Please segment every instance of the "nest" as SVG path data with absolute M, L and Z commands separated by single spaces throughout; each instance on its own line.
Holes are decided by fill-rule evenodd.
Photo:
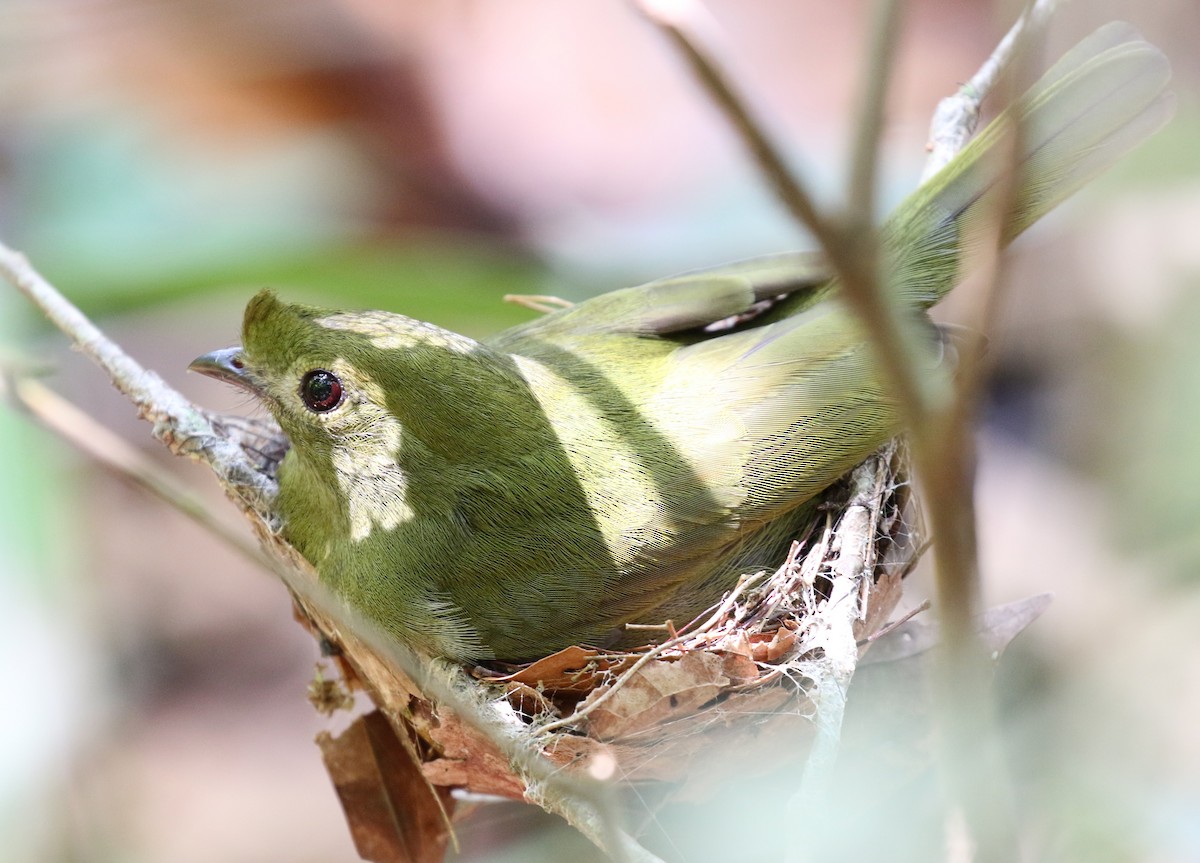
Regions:
M 885 628 L 900 598 L 902 580 L 919 557 L 921 542 L 912 514 L 903 446 L 893 441 L 828 490 L 810 525 L 774 572 L 749 573 L 704 617 L 679 630 L 665 623 L 643 649 L 618 652 L 572 647 L 523 666 L 457 669 L 443 663 L 405 661 L 315 588 L 315 574 L 267 523 L 260 526 L 263 539 L 309 580 L 290 582 L 301 618 L 335 658 L 341 680 L 319 677 L 310 693 L 317 708 L 331 713 L 353 701 L 349 692 L 364 690 L 378 710 L 360 719 L 338 739 L 324 733 L 319 742 L 364 858 L 391 859 L 371 846 L 382 841 L 379 812 L 389 824 L 398 810 L 425 812 L 425 828 L 407 827 L 408 832 L 445 837 L 443 817 L 453 806 L 452 790 L 523 800 L 543 800 L 539 770 L 514 755 L 516 749 L 530 754 L 554 775 L 643 782 L 684 782 L 706 750 L 736 751 L 739 773 L 778 764 L 780 735 L 786 735 L 786 752 L 803 755 L 818 733 L 825 692 L 845 693 L 859 656 Z M 238 441 L 265 473 L 271 474 L 286 448 L 272 428 L 220 417 L 221 432 Z M 419 804 L 422 794 L 436 804 L 436 816 Z
M 833 674 L 848 681 L 859 652 L 886 623 L 901 596 L 900 583 L 916 558 L 916 536 L 906 518 L 907 486 L 901 479 L 901 454 L 893 444 L 869 460 L 829 492 L 818 514 L 775 572 L 747 573 L 710 613 L 664 641 L 634 651 L 612 652 L 572 647 L 503 675 L 476 672 L 483 685 L 496 688 L 523 723 L 544 739 L 543 753 L 561 767 L 586 764 L 594 775 L 613 772 L 627 781 L 682 780 L 698 754 L 712 746 L 719 735 L 722 748 L 737 745 L 739 771 L 748 769 L 756 750 L 773 763 L 779 752 L 770 742 L 779 724 L 795 746 L 797 727 L 811 732 L 822 678 Z M 436 760 L 429 775 L 441 778 Z

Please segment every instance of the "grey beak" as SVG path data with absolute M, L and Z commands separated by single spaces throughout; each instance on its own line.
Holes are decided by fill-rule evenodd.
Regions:
M 195 359 L 189 364 L 188 369 L 249 391 L 258 395 L 259 391 L 246 367 L 242 357 L 242 347 L 236 346 L 210 352 Z

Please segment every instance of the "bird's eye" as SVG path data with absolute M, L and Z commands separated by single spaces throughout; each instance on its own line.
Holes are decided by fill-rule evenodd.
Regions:
M 329 411 L 337 407 L 341 402 L 343 394 L 343 388 L 337 376 L 327 370 L 317 369 L 304 374 L 300 387 L 300 395 L 305 404 L 311 411 L 320 413 Z

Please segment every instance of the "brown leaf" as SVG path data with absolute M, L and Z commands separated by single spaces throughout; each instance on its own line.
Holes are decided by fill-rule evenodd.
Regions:
M 544 695 L 536 689 L 524 683 L 514 682 L 509 683 L 506 689 L 506 696 L 510 704 L 518 714 L 528 717 L 550 715 L 556 715 L 555 705 Z
M 743 656 L 748 658 L 752 656 L 752 648 L 749 635 L 743 630 L 739 629 L 733 631 L 730 635 L 721 640 L 718 650 L 724 654 L 734 654 Z
M 752 657 L 759 662 L 776 662 L 791 652 L 797 641 L 798 635 L 795 629 L 781 625 L 777 630 L 771 633 L 763 633 L 751 638 L 752 646 Z
M 729 775 L 717 769 L 720 765 L 733 766 L 741 777 L 775 768 L 786 755 L 803 758 L 811 733 L 812 705 L 800 693 L 777 686 L 735 693 L 725 700 L 688 714 L 669 717 L 669 724 L 637 730 L 609 743 L 601 743 L 591 737 L 560 735 L 544 753 L 555 763 L 593 772 L 593 766 L 603 759 L 613 762 L 610 772 L 627 782 L 678 781 L 688 778 L 687 787 L 699 796 Z
M 761 673 L 760 669 L 751 656 L 740 651 L 727 653 L 723 647 L 722 650 L 713 652 L 722 658 L 722 672 L 728 679 L 730 684 L 735 685 L 746 683 L 757 679 Z M 748 641 L 745 646 L 749 648 Z
M 586 693 L 594 689 L 608 677 L 635 662 L 638 657 L 627 654 L 616 654 L 575 646 L 571 646 L 523 667 L 511 674 L 502 677 L 486 678 L 494 682 L 517 682 L 549 692 L 569 692 Z
M 336 739 L 324 731 L 316 738 L 343 809 L 359 856 L 373 863 L 442 863 L 450 835 L 447 817 L 455 804 L 446 789 L 434 790 L 411 755 L 381 712 L 376 710 L 359 718 Z
M 675 662 L 653 661 L 642 667 L 627 680 L 623 679 L 618 690 L 588 717 L 589 733 L 601 740 L 609 740 L 631 734 L 677 717 L 692 713 L 717 696 L 730 682 L 723 672 L 723 658 L 706 652 L 689 652 Z M 584 702 L 581 709 L 601 694 L 596 692 Z

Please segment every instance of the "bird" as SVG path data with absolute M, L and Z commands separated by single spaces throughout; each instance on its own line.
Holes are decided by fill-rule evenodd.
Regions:
M 291 441 L 279 469 L 277 506 L 284 538 L 316 568 L 322 582 L 384 633 L 428 655 L 462 662 L 531 661 L 572 645 L 630 645 L 626 624 L 689 620 L 719 599 L 741 574 L 778 561 L 826 489 L 902 429 L 898 408 L 863 325 L 840 297 L 839 281 L 819 252 L 789 252 L 686 273 L 601 294 L 478 341 L 391 311 L 331 310 L 286 302 L 267 289 L 246 305 L 240 345 L 199 356 L 190 369 L 243 388 L 262 401 Z M 926 313 L 955 286 L 986 221 L 996 217 L 1010 170 L 1016 186 L 1000 228 L 1006 243 L 1154 132 L 1170 114 L 1169 63 L 1128 25 L 1113 23 L 1084 39 L 941 170 L 896 207 L 879 228 L 889 298 L 920 333 L 920 369 L 944 363 L 943 338 Z

